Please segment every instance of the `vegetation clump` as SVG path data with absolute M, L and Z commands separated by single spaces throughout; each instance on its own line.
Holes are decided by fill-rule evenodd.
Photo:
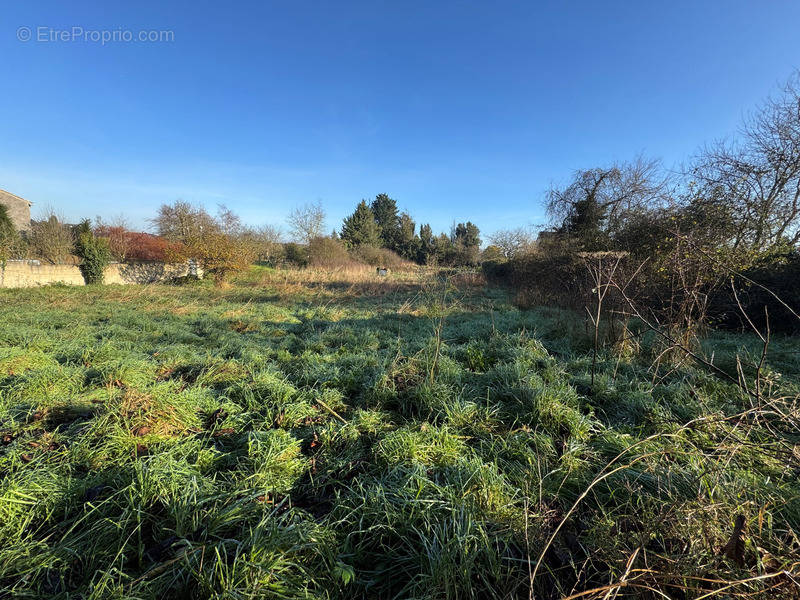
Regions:
M 75 254 L 82 260 L 79 266 L 86 284 L 102 284 L 104 279 L 104 272 L 111 259 L 111 253 L 107 239 L 95 236 L 88 221 L 84 221 L 78 227 L 76 233 Z
M 5 261 L 12 257 L 20 242 L 20 237 L 9 216 L 8 211 L 5 205 L 0 205 L 0 267 L 4 266 Z
M 800 301 L 796 286 L 789 286 L 800 241 L 800 112 L 800 74 L 794 74 L 777 97 L 769 98 L 752 117 L 745 120 L 737 140 L 710 144 L 692 158 L 683 173 L 666 173 L 658 162 L 640 157 L 632 161 L 578 170 L 566 185 L 552 187 L 548 194 L 549 229 L 542 231 L 533 247 L 516 231 L 494 233 L 493 261 L 484 264 L 487 276 L 515 287 L 524 306 L 546 303 L 580 309 L 590 304 L 595 287 L 591 272 L 601 258 L 601 270 L 617 262 L 607 305 L 609 313 L 644 316 L 694 337 L 697 331 L 713 325 L 752 330 L 752 326 L 788 333 L 797 330 Z M 769 314 L 791 318 L 769 319 Z

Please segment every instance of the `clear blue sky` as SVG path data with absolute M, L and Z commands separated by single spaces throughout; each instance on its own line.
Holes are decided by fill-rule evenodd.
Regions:
M 387 192 L 418 219 L 444 231 L 454 219 L 475 221 L 483 231 L 543 221 L 542 194 L 552 182 L 564 182 L 576 168 L 596 166 L 646 153 L 672 167 L 695 151 L 702 142 L 735 132 L 742 116 L 800 66 L 800 1 L 621 2 L 203 2 L 58 2 L 6 2 L 0 17 L 0 187 L 34 201 L 38 207 L 50 204 L 69 219 L 124 213 L 140 228 L 162 203 L 180 198 L 213 207 L 224 202 L 251 223 L 281 223 L 292 206 L 321 198 L 328 210 L 330 229 L 363 198 Z M 172 42 L 35 41 L 50 29 L 71 30 L 171 30 Z M 29 27 L 33 40 L 18 41 L 19 27 Z

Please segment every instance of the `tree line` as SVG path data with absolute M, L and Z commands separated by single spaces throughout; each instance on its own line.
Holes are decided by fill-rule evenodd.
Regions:
M 420 225 L 386 193 L 360 201 L 337 229 L 327 230 L 327 215 L 321 201 L 295 208 L 286 220 L 292 242 L 286 242 L 280 226 L 251 227 L 223 205 L 215 214 L 181 200 L 163 205 L 151 221 L 155 234 L 132 232 L 122 217 L 107 223 L 98 217 L 92 228 L 93 235 L 106 241 L 111 258 L 118 260 L 158 260 L 197 259 L 220 279 L 256 260 L 278 263 L 331 265 L 352 259 L 373 264 L 400 260 L 420 264 L 471 266 L 484 262 L 493 274 L 514 272 L 517 281 L 527 279 L 544 287 L 539 275 L 556 276 L 561 272 L 551 265 L 535 271 L 536 260 L 601 252 L 619 252 L 642 264 L 640 279 L 652 281 L 650 296 L 682 295 L 672 289 L 674 277 L 707 292 L 722 285 L 732 270 L 770 278 L 773 284 L 782 285 L 795 264 L 800 236 L 800 74 L 795 73 L 777 96 L 773 96 L 743 122 L 738 137 L 705 145 L 680 171 L 665 170 L 659 161 L 646 158 L 577 170 L 565 185 L 552 187 L 545 195 L 550 227 L 536 236 L 530 228 L 503 229 L 488 237 L 490 244 L 481 252 L 480 229 L 471 221 L 454 223 L 450 231 L 436 234 L 428 223 Z M 0 260 L 30 256 L 58 263 L 76 251 L 77 230 L 52 214 L 36 222 L 25 238 L 18 235 L 0 206 Z
M 578 170 L 569 185 L 551 188 L 548 194 L 548 210 L 554 227 L 550 232 L 550 239 L 570 240 L 585 251 L 618 250 L 651 254 L 666 234 L 679 233 L 715 247 L 746 262 L 771 253 L 795 249 L 800 241 L 800 73 L 795 73 L 778 95 L 770 98 L 743 122 L 738 137 L 705 145 L 678 173 L 666 173 L 657 161 L 641 158 L 607 167 Z
M 772 96 L 743 121 L 737 137 L 704 145 L 679 171 L 668 171 L 656 160 L 638 157 L 631 161 L 578 170 L 566 185 L 552 187 L 546 195 L 550 225 L 526 251 L 515 254 L 512 248 L 510 261 L 496 260 L 486 268 L 490 276 L 502 277 L 529 291 L 529 302 L 581 303 L 576 283 L 588 273 L 581 263 L 604 255 L 622 259 L 637 271 L 629 290 L 661 318 L 693 323 L 766 322 L 764 288 L 781 291 L 789 302 L 767 301 L 777 324 L 779 315 L 787 316 L 796 327 L 800 322 L 790 312 L 800 313 L 800 293 L 796 290 L 800 273 L 800 73 L 795 73 L 777 95 Z M 738 281 L 739 289 L 732 290 L 731 279 Z M 745 317 L 741 310 L 760 313 Z
M 388 249 L 405 259 L 420 264 L 442 264 L 454 266 L 478 265 L 481 243 L 479 228 L 470 221 L 454 224 L 449 235 L 441 232 L 437 237 L 429 224 L 422 224 L 417 233 L 415 221 L 408 212 L 398 210 L 397 202 L 385 194 L 379 194 L 370 202 L 363 200 L 357 205 L 353 213 L 346 217 L 339 232 L 334 231 L 333 236 L 340 238 L 347 248 L 375 247 Z
M 257 260 L 273 264 L 286 263 L 296 266 L 335 266 L 354 261 L 393 267 L 403 262 L 457 266 L 477 265 L 480 258 L 480 230 L 470 221 L 454 224 L 450 233 L 435 235 L 429 223 L 418 228 L 409 213 L 398 209 L 397 202 L 386 194 L 379 194 L 371 201 L 362 200 L 343 222 L 340 229 L 325 234 L 327 214 L 320 202 L 299 206 L 289 214 L 287 221 L 291 242 L 286 242 L 281 227 L 270 225 L 255 227 L 244 224 L 239 216 L 222 204 L 214 215 L 203 207 L 181 200 L 163 204 L 150 221 L 154 234 L 132 231 L 123 215 L 107 221 L 98 216 L 92 226 L 87 219 L 78 226 L 68 224 L 52 211 L 42 219 L 33 222 L 31 231 L 22 237 L 15 230 L 4 208 L 0 206 L 0 260 L 11 258 L 37 258 L 54 264 L 83 260 L 80 255 L 80 236 L 90 231 L 105 249 L 107 261 L 159 261 L 196 260 L 219 282 Z

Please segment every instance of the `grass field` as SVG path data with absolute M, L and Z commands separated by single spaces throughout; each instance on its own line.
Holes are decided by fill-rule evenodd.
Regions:
M 800 359 L 798 339 L 773 339 L 764 372 L 771 401 L 757 410 L 737 386 L 690 363 L 654 374 L 650 366 L 658 341 L 645 333 L 634 347 L 602 353 L 595 387 L 590 386 L 591 345 L 582 317 L 554 309 L 516 310 L 503 290 L 484 288 L 475 277 L 460 276 L 444 281 L 422 271 L 380 279 L 371 271 L 335 275 L 256 268 L 225 289 L 203 282 L 177 286 L 52 287 L 0 291 L 0 597 L 143 598 L 555 598 L 601 587 L 583 598 L 617 598 L 797 597 L 800 518 L 800 434 L 793 427 L 800 391 Z M 756 338 L 717 332 L 702 343 L 717 365 L 735 375 L 737 351 L 746 375 L 762 350 Z M 719 551 L 731 538 L 738 515 L 744 516 L 743 547 L 726 558 Z

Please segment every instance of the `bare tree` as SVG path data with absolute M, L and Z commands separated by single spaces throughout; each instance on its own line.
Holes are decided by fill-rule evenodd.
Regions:
M 172 242 L 186 242 L 218 229 L 219 225 L 207 212 L 204 208 L 195 206 L 185 201 L 179 200 L 170 205 L 164 203 L 159 209 L 158 215 L 151 220 L 159 235 Z
M 240 217 L 223 204 L 218 204 L 218 208 L 216 222 L 222 233 L 229 235 L 239 235 L 245 230 Z
M 247 269 L 257 255 L 257 249 L 253 238 L 242 224 L 240 217 L 228 209 L 224 205 L 220 205 L 216 219 L 209 215 L 205 210 L 182 201 L 178 201 L 172 205 L 162 205 L 158 215 L 153 221 L 161 235 L 167 239 L 179 242 L 168 255 L 169 260 L 196 260 L 201 264 L 204 272 L 212 276 L 216 284 L 221 285 L 233 274 Z
M 719 142 L 707 147 L 697 158 L 690 172 L 699 187 L 697 197 L 730 220 L 733 237 L 731 241 L 734 248 L 746 248 L 761 251 L 781 242 L 800 243 L 800 70 L 790 78 L 779 97 L 769 98 L 758 112 L 746 120 L 742 128 L 740 142 Z
M 525 254 L 533 250 L 535 246 L 535 235 L 530 227 L 518 227 L 518 228 L 498 230 L 489 236 L 489 243 L 498 247 L 505 258 L 511 258 Z
M 326 214 L 320 200 L 314 203 L 309 203 L 294 209 L 287 218 L 291 236 L 296 242 L 308 244 L 312 239 L 322 236 L 325 229 Z
M 612 256 L 610 261 L 600 253 L 595 254 L 584 256 L 584 261 L 593 285 L 592 292 L 594 303 L 593 309 L 585 307 L 593 326 L 593 349 L 591 369 L 591 385 L 594 390 L 597 360 L 599 352 L 600 336 L 600 326 L 603 313 L 603 303 L 613 283 L 616 272 L 621 260 L 621 255 Z
M 58 264 L 63 262 L 68 258 L 72 251 L 74 243 L 74 238 L 71 228 L 51 209 L 45 209 L 42 219 L 33 222 L 29 237 L 30 249 L 35 256 L 43 259 L 53 264 Z
M 112 257 L 116 260 L 121 262 L 125 261 L 132 246 L 132 239 L 129 232 L 130 227 L 127 219 L 124 215 L 120 214 L 107 221 L 103 220 L 101 216 L 97 216 L 95 220 L 94 232 L 96 236 L 107 239 Z
M 664 204 L 668 197 L 668 178 L 662 173 L 660 162 L 640 157 L 631 162 L 616 164 L 608 168 L 598 168 L 576 171 L 572 182 L 565 188 L 552 187 L 548 193 L 548 210 L 552 223 L 564 233 L 582 240 L 587 250 L 604 250 L 609 238 L 617 231 L 621 230 L 632 217 L 646 210 L 651 210 Z
M 271 225 L 263 225 L 256 228 L 247 228 L 243 231 L 242 236 L 250 240 L 255 250 L 257 259 L 269 262 L 273 260 L 280 255 L 282 249 L 281 244 L 283 237 L 283 232 L 279 227 Z
M 255 232 L 259 239 L 266 243 L 278 244 L 282 242 L 283 238 L 283 232 L 280 227 L 266 224 L 268 225 L 263 225 L 255 229 Z

